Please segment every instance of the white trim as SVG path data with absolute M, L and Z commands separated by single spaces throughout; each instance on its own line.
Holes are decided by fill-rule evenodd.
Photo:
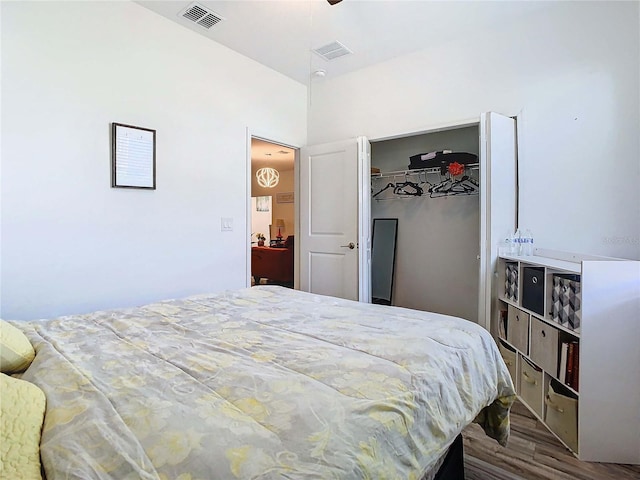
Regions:
M 294 192 L 295 197 L 294 206 L 294 218 L 295 222 L 294 231 L 294 289 L 299 290 L 300 288 L 300 208 L 300 148 L 292 147 L 290 148 L 294 148 Z
M 490 152 L 488 150 L 488 127 L 489 117 L 487 113 L 480 114 L 479 131 L 479 157 L 480 167 L 479 171 L 480 193 L 480 221 L 479 248 L 478 311 L 478 323 L 486 329 L 490 331 L 490 312 L 491 299 L 487 297 L 487 283 L 491 278 L 488 273 L 488 264 L 490 261 L 490 246 L 487 241 L 487 232 L 490 216 L 490 206 L 488 193 L 489 181 L 489 167 L 488 156 Z
M 358 277 L 358 301 L 365 303 L 371 303 L 371 204 L 370 181 L 371 155 L 370 144 L 365 136 L 357 137 L 358 175 Z
M 498 254 L 498 243 L 504 235 L 514 230 L 517 216 L 517 119 L 493 112 L 481 114 L 480 136 L 480 246 L 478 323 L 490 331 L 491 325 L 491 315 L 495 310 L 497 298 L 496 265 Z
M 247 156 L 245 175 L 246 188 L 245 205 L 245 218 L 246 222 L 245 227 L 246 254 L 245 261 L 245 271 L 246 275 L 245 286 L 250 288 L 251 284 L 251 220 L 252 216 L 251 207 L 252 178 L 251 173 L 251 145 L 252 137 L 249 127 L 246 127 L 246 158 Z

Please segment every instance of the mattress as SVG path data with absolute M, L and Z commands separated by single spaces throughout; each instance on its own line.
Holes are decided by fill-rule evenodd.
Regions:
M 37 356 L 22 378 L 38 385 L 47 395 L 47 407 L 41 441 L 41 459 L 47 478 L 152 479 L 326 479 L 351 478 L 420 479 L 432 471 L 462 429 L 476 419 L 489 435 L 504 445 L 509 435 L 509 410 L 515 396 L 509 373 L 490 334 L 473 322 L 437 314 L 356 302 L 270 286 L 252 288 L 160 302 L 136 308 L 114 310 L 28 322 L 13 322 L 29 336 Z

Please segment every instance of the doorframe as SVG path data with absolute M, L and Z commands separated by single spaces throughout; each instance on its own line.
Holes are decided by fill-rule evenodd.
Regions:
M 247 288 L 251 286 L 251 229 L 252 211 L 251 207 L 252 189 L 252 154 L 251 142 L 254 138 L 259 140 L 289 148 L 294 150 L 294 219 L 295 223 L 294 230 L 294 289 L 299 289 L 299 226 L 300 222 L 299 215 L 299 187 L 300 183 L 299 174 L 299 169 L 300 147 L 281 141 L 271 139 L 252 132 L 249 126 L 246 129 L 246 180 L 245 216 L 246 220 L 245 227 L 245 239 L 246 244 L 245 251 L 246 256 L 245 269 L 245 284 Z
M 360 136 L 356 138 L 357 148 L 358 208 L 357 216 L 358 220 L 358 276 L 357 280 L 358 286 L 358 301 L 364 303 L 372 303 L 371 286 L 372 277 L 371 268 L 372 236 L 371 191 L 371 144 L 368 138 L 364 136 Z
M 369 138 L 370 144 L 381 141 L 397 139 L 473 126 L 478 126 L 479 132 L 478 142 L 481 140 L 480 130 L 482 114 L 492 112 L 489 109 L 488 111 L 479 113 L 477 117 L 472 117 L 456 121 L 446 122 L 426 128 L 408 132 L 409 131 L 375 138 Z M 522 146 L 522 137 L 518 135 L 523 123 L 524 109 L 521 108 L 517 113 L 499 113 L 514 119 L 516 127 L 515 135 L 516 159 L 515 173 L 516 177 L 515 194 L 515 225 L 518 226 L 519 220 L 520 188 L 519 190 L 520 181 L 518 164 L 521 158 Z M 491 295 L 487 302 L 491 307 L 490 313 L 493 311 L 493 304 L 494 300 L 493 296 L 494 282 L 489 285 L 484 284 L 484 296 L 486 297 L 488 288 Z M 478 320 L 478 324 L 491 332 L 491 320 L 490 316 L 483 321 L 479 314 Z M 480 254 L 485 241 L 481 237 L 478 247 L 478 273 L 479 275 L 481 265 Z M 479 301 L 478 310 L 480 314 L 480 296 L 483 290 L 483 286 L 479 282 L 478 289 Z M 484 175 L 488 173 L 485 164 Z M 482 197 L 480 207 L 482 210 Z M 369 221 L 371 224 L 372 220 L 370 217 Z M 477 226 L 481 229 L 481 224 Z M 479 149 L 482 150 L 481 144 Z M 369 215 L 371 218 L 371 211 Z

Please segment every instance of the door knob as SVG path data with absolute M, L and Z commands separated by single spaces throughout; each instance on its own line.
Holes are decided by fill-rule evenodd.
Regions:
M 354 249 L 355 247 L 355 243 L 351 242 L 350 243 L 346 245 L 342 245 L 341 247 L 345 247 L 346 248 L 348 247 L 350 249 Z

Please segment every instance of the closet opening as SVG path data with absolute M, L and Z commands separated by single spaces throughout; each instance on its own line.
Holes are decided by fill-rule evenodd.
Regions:
M 480 214 L 479 123 L 455 128 L 378 141 L 371 141 L 371 219 L 397 218 L 397 237 L 393 289 L 393 305 L 461 317 L 478 323 L 480 236 Z

